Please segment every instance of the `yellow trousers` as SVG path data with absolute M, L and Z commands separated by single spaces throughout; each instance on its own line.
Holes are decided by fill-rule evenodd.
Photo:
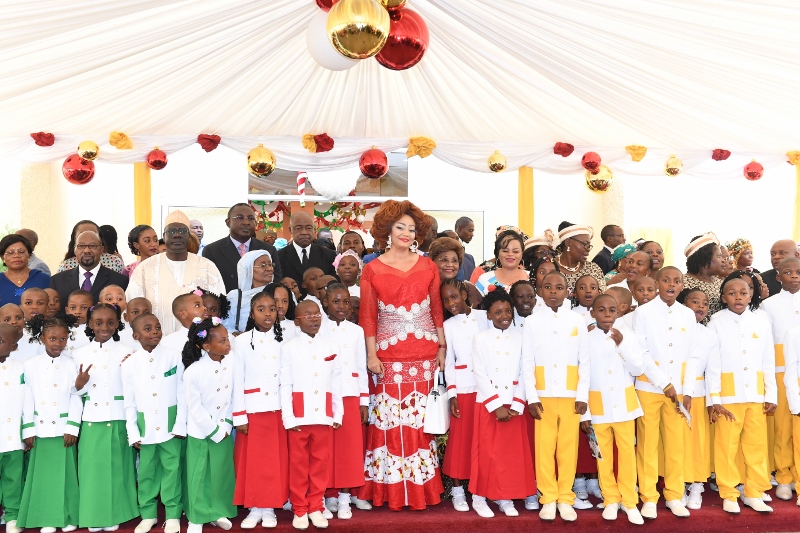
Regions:
M 674 403 L 662 394 L 636 390 L 644 415 L 637 420 L 637 460 L 639 487 L 642 501 L 657 503 L 660 497 L 656 487 L 659 475 L 658 452 L 660 432 L 660 424 L 663 418 L 664 426 L 664 446 L 665 450 L 664 467 L 665 486 L 664 496 L 667 501 L 681 499 L 685 492 L 684 479 L 684 432 L 688 429 L 685 421 L 677 411 Z
M 793 429 L 792 416 L 789 410 L 784 381 L 784 372 L 776 373 L 776 378 L 778 390 L 778 399 L 777 408 L 773 415 L 774 425 L 774 441 L 772 449 L 772 454 L 774 459 L 775 477 L 779 484 L 789 484 L 793 481 L 798 479 L 793 454 Z
M 691 431 L 684 431 L 684 478 L 686 482 L 699 482 L 704 483 L 710 476 L 710 460 L 709 455 L 710 445 L 709 418 L 705 403 L 705 397 L 692 398 L 691 406 L 692 426 Z
M 580 415 L 575 413 L 575 398 L 539 398 L 545 410 L 541 420 L 535 420 L 535 466 L 537 487 L 541 493 L 540 504 L 556 502 L 574 505 L 575 494 L 572 490 L 576 471 L 578 451 L 578 441 L 580 430 Z
M 605 506 L 615 503 L 621 503 L 627 508 L 634 508 L 638 502 L 638 496 L 636 490 L 636 480 L 635 422 L 632 420 L 624 422 L 593 425 L 603 459 L 597 461 L 599 482 Z M 618 456 L 618 475 L 614 475 L 614 445 L 616 441 Z
M 735 421 L 730 421 L 723 417 L 719 418 L 715 425 L 715 462 L 716 476 L 720 497 L 724 499 L 736 500 L 740 495 L 736 487 L 740 480 L 740 473 L 736 463 L 736 457 L 740 444 L 745 463 L 744 484 L 744 493 L 745 497 L 760 498 L 762 493 L 771 488 L 767 457 L 766 416 L 763 412 L 763 403 L 738 403 L 724 405 L 735 417 Z

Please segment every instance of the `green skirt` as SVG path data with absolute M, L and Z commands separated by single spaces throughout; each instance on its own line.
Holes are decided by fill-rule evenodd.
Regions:
M 139 516 L 136 485 L 134 451 L 128 444 L 124 420 L 106 422 L 83 422 L 79 441 L 78 470 L 80 486 L 80 500 L 79 523 L 80 527 L 107 527 L 123 523 Z
M 235 485 L 233 455 L 233 439 L 229 436 L 217 444 L 208 438 L 202 439 L 187 437 L 186 466 L 187 483 L 185 493 L 187 497 L 186 516 L 191 523 L 202 524 L 217 520 L 222 517 L 231 518 L 237 516 L 237 508 L 232 504 Z
M 68 525 L 77 525 L 79 517 L 79 493 L 77 469 L 77 445 L 65 449 L 63 436 L 47 438 L 37 438 L 33 448 L 28 454 L 30 458 L 17 522 L 19 527 L 31 528 L 38 527 L 64 527 Z

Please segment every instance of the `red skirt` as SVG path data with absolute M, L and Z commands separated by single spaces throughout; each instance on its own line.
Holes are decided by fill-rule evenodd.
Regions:
M 473 431 L 475 419 L 476 397 L 477 392 L 463 394 L 458 394 L 457 398 L 460 414 L 460 418 L 451 417 L 449 432 L 442 471 L 449 477 L 460 480 L 466 480 L 470 478 Z
M 237 432 L 234 450 L 234 464 L 236 479 L 233 501 L 234 505 L 242 505 L 248 508 L 281 508 L 288 499 L 289 466 L 287 433 L 283 425 L 280 411 L 248 413 L 248 434 Z
M 423 431 L 426 399 L 432 385 L 434 361 L 393 362 L 383 361 L 385 371 L 375 390 L 375 396 L 367 432 L 367 450 L 364 467 L 365 485 L 359 492 L 359 498 L 370 500 L 378 507 L 387 502 L 390 509 L 396 510 L 408 505 L 412 510 L 424 510 L 426 506 L 440 503 L 444 489 L 439 472 L 439 464 L 435 438 Z
M 364 429 L 361 423 L 359 397 L 343 397 L 344 415 L 341 427 L 333 432 L 333 461 L 332 476 L 329 486 L 335 488 L 350 488 L 364 486 L 364 468 L 363 437 Z
M 499 422 L 493 413 L 488 412 L 484 405 L 476 403 L 469 490 L 472 494 L 483 496 L 491 500 L 512 499 L 523 499 L 536 493 L 536 486 L 528 433 L 524 415 L 512 417 L 508 422 Z

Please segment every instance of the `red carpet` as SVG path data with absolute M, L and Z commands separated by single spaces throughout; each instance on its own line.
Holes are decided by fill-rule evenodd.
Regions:
M 548 523 L 538 519 L 538 511 L 526 511 L 522 501 L 514 502 L 521 516 L 512 518 L 500 514 L 491 519 L 480 518 L 473 512 L 455 512 L 449 500 L 425 511 L 413 511 L 392 512 L 385 508 L 376 508 L 371 511 L 359 511 L 353 507 L 353 518 L 349 520 L 330 519 L 329 530 L 353 533 L 389 533 L 414 531 L 420 533 L 520 532 L 528 533 L 537 530 L 553 533 L 583 531 L 601 532 L 620 531 L 639 531 L 673 533 L 716 532 L 734 533 L 743 532 L 800 532 L 800 507 L 796 506 L 794 497 L 791 501 L 778 501 L 771 490 L 773 501 L 767 504 L 774 508 L 774 513 L 761 515 L 742 505 L 740 500 L 741 514 L 730 515 L 722 511 L 720 498 L 717 494 L 706 487 L 702 509 L 692 512 L 690 518 L 678 519 L 664 506 L 663 501 L 659 502 L 657 520 L 645 521 L 644 526 L 633 526 L 621 511 L 617 520 L 613 522 L 603 520 L 599 509 L 578 511 L 578 520 L 574 523 L 565 523 L 558 517 L 555 522 Z M 291 527 L 292 513 L 282 510 L 277 512 L 278 526 L 274 531 L 297 531 Z M 239 517 L 233 520 L 233 532 L 247 531 L 262 532 L 269 531 L 259 526 L 254 530 L 241 530 L 238 526 L 248 512 L 240 510 Z M 120 533 L 132 533 L 139 520 L 135 520 L 120 526 Z M 205 524 L 203 533 L 222 533 L 221 529 Z M 151 533 L 164 533 L 159 524 Z M 184 518 L 181 530 L 185 533 L 186 523 Z M 490 504 L 495 513 L 500 513 L 494 504 Z M 309 526 L 309 533 L 315 530 L 314 526 Z

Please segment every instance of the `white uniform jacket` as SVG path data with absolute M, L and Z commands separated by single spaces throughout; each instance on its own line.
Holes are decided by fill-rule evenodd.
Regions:
M 187 419 L 187 435 L 199 439 L 211 438 L 213 442 L 221 442 L 227 434 L 231 434 L 232 424 L 232 403 L 234 364 L 231 356 L 227 356 L 218 362 L 210 358 L 204 351 L 202 357 L 184 370 L 184 389 L 188 414 Z
M 283 343 L 296 337 L 300 331 L 298 327 L 295 325 L 294 321 L 285 319 L 279 322 L 282 329 Z
M 783 377 L 785 386 L 789 410 L 794 415 L 800 414 L 800 326 L 795 326 L 787 331 L 784 340 L 785 365 L 786 369 Z
M 23 407 L 26 402 L 25 366 L 23 362 L 9 357 L 0 365 L 0 405 L 2 405 L 2 414 L 0 420 L 0 453 L 22 450 L 24 448 L 21 437 L 23 422 Z M 33 401 L 28 398 L 28 402 Z
M 55 359 L 44 353 L 25 362 L 26 400 L 23 417 L 22 436 L 26 438 L 34 436 L 42 438 L 62 436 L 68 434 L 78 437 L 82 418 L 83 405 L 80 397 L 72 393 L 78 372 L 74 361 L 69 357 L 61 355 Z
M 37 341 L 30 343 L 31 337 L 27 331 L 23 330 L 23 334 L 19 341 L 17 341 L 17 349 L 10 354 L 10 359 L 14 359 L 24 363 L 26 361 L 38 355 L 46 353 L 43 345 Z
M 82 366 L 85 372 L 90 365 L 89 373 L 90 379 L 81 390 L 76 390 L 73 382 L 73 392 L 79 395 L 85 396 L 83 420 L 90 422 L 102 422 L 114 420 L 126 420 L 124 400 L 124 392 L 122 387 L 121 364 L 124 359 L 136 350 L 119 342 L 109 341 L 103 344 L 93 341 L 85 346 L 74 351 L 73 356 L 76 368 Z
M 127 435 L 130 445 L 139 442 L 144 445 L 159 444 L 170 440 L 174 435 L 185 436 L 187 415 L 183 379 L 184 368 L 180 353 L 160 345 L 150 352 L 140 348 L 122 363 L 122 378 Z
M 343 405 L 341 399 L 341 378 L 342 368 L 341 359 L 338 355 L 338 345 L 318 333 L 313 338 L 301 331 L 294 339 L 285 343 L 282 349 L 281 378 L 280 384 L 283 425 L 288 429 L 303 425 L 326 425 L 341 424 L 343 413 Z
M 674 386 L 677 394 L 684 394 L 684 387 L 689 391 L 694 391 L 698 352 L 700 348 L 696 317 L 690 309 L 677 302 L 669 307 L 661 298 L 657 298 L 636 309 L 633 317 L 633 328 L 644 353 L 645 367 L 644 375 L 638 377 L 635 386 L 637 390 L 653 393 L 662 393 L 664 387 L 670 383 Z
M 538 403 L 540 397 L 555 398 L 573 398 L 577 401 L 588 402 L 590 356 L 587 341 L 587 328 L 584 318 L 567 308 L 561 307 L 556 314 L 548 307 L 539 307 L 526 319 L 523 335 L 523 367 L 525 391 L 528 403 Z
M 789 329 L 800 324 L 800 291 L 794 294 L 782 289 L 780 292 L 763 301 L 760 308 L 769 318 L 772 327 L 773 339 L 775 343 L 775 373 L 786 372 L 785 354 L 784 356 L 785 336 Z
M 159 345 L 165 348 L 174 350 L 182 354 L 183 350 L 188 339 L 188 328 L 182 327 L 174 332 L 163 337 Z
M 502 406 L 507 405 L 519 414 L 523 414 L 525 409 L 525 387 L 522 377 L 522 334 L 511 327 L 504 331 L 492 327 L 476 334 L 473 341 L 472 358 L 474 378 L 477 384 L 476 403 L 483 404 L 490 413 Z
M 486 311 L 480 310 L 471 310 L 469 315 L 461 314 L 452 317 L 445 321 L 443 327 L 447 346 L 445 364 L 445 375 L 448 397 L 453 398 L 460 394 L 469 394 L 477 391 L 477 384 L 473 375 L 473 369 L 472 354 L 474 337 L 481 331 L 486 330 L 490 325 L 486 316 Z
M 724 309 L 713 315 L 708 327 L 717 334 L 719 345 L 718 355 L 710 355 L 706 371 L 706 382 L 713 404 L 756 403 L 777 403 L 777 388 L 775 374 L 774 346 L 771 327 L 767 319 L 748 310 L 738 315 L 728 309 Z
M 281 347 L 287 341 L 277 342 L 274 331 L 260 332 L 254 329 L 241 334 L 233 340 L 234 381 L 233 386 L 233 425 L 238 426 L 248 423 L 248 414 L 277 411 L 281 409 L 280 395 Z
M 598 327 L 587 334 L 591 361 L 590 366 L 590 384 L 588 396 L 588 410 L 581 420 L 591 420 L 592 424 L 604 424 L 631 421 L 643 415 L 634 384 L 634 377 L 642 374 L 644 370 L 643 352 L 635 337 L 627 336 L 621 332 L 623 339 L 619 345 Z
M 590 309 L 581 305 L 577 305 L 576 307 L 572 308 L 572 311 L 580 315 L 584 320 L 587 326 L 595 322 L 595 319 L 591 315 Z
M 719 344 L 716 333 L 707 327 L 697 323 L 698 335 L 698 340 L 700 344 L 695 370 L 696 380 L 693 393 L 684 390 L 684 394 L 690 394 L 693 398 L 698 397 L 707 397 L 706 405 L 708 406 L 712 404 L 710 397 L 707 393 L 706 379 L 705 374 L 707 370 L 708 362 L 713 353 L 718 358 Z
M 359 397 L 359 406 L 369 406 L 369 401 L 366 344 L 364 331 L 360 326 L 345 320 L 339 324 L 332 320 L 327 320 L 322 323 L 320 334 L 338 346 L 338 356 L 341 360 L 342 373 L 341 378 L 341 397 Z
M 85 332 L 85 324 L 76 326 L 70 330 L 72 339 L 68 339 L 66 348 L 62 354 L 74 358 L 75 351 L 87 345 L 91 342 Z

